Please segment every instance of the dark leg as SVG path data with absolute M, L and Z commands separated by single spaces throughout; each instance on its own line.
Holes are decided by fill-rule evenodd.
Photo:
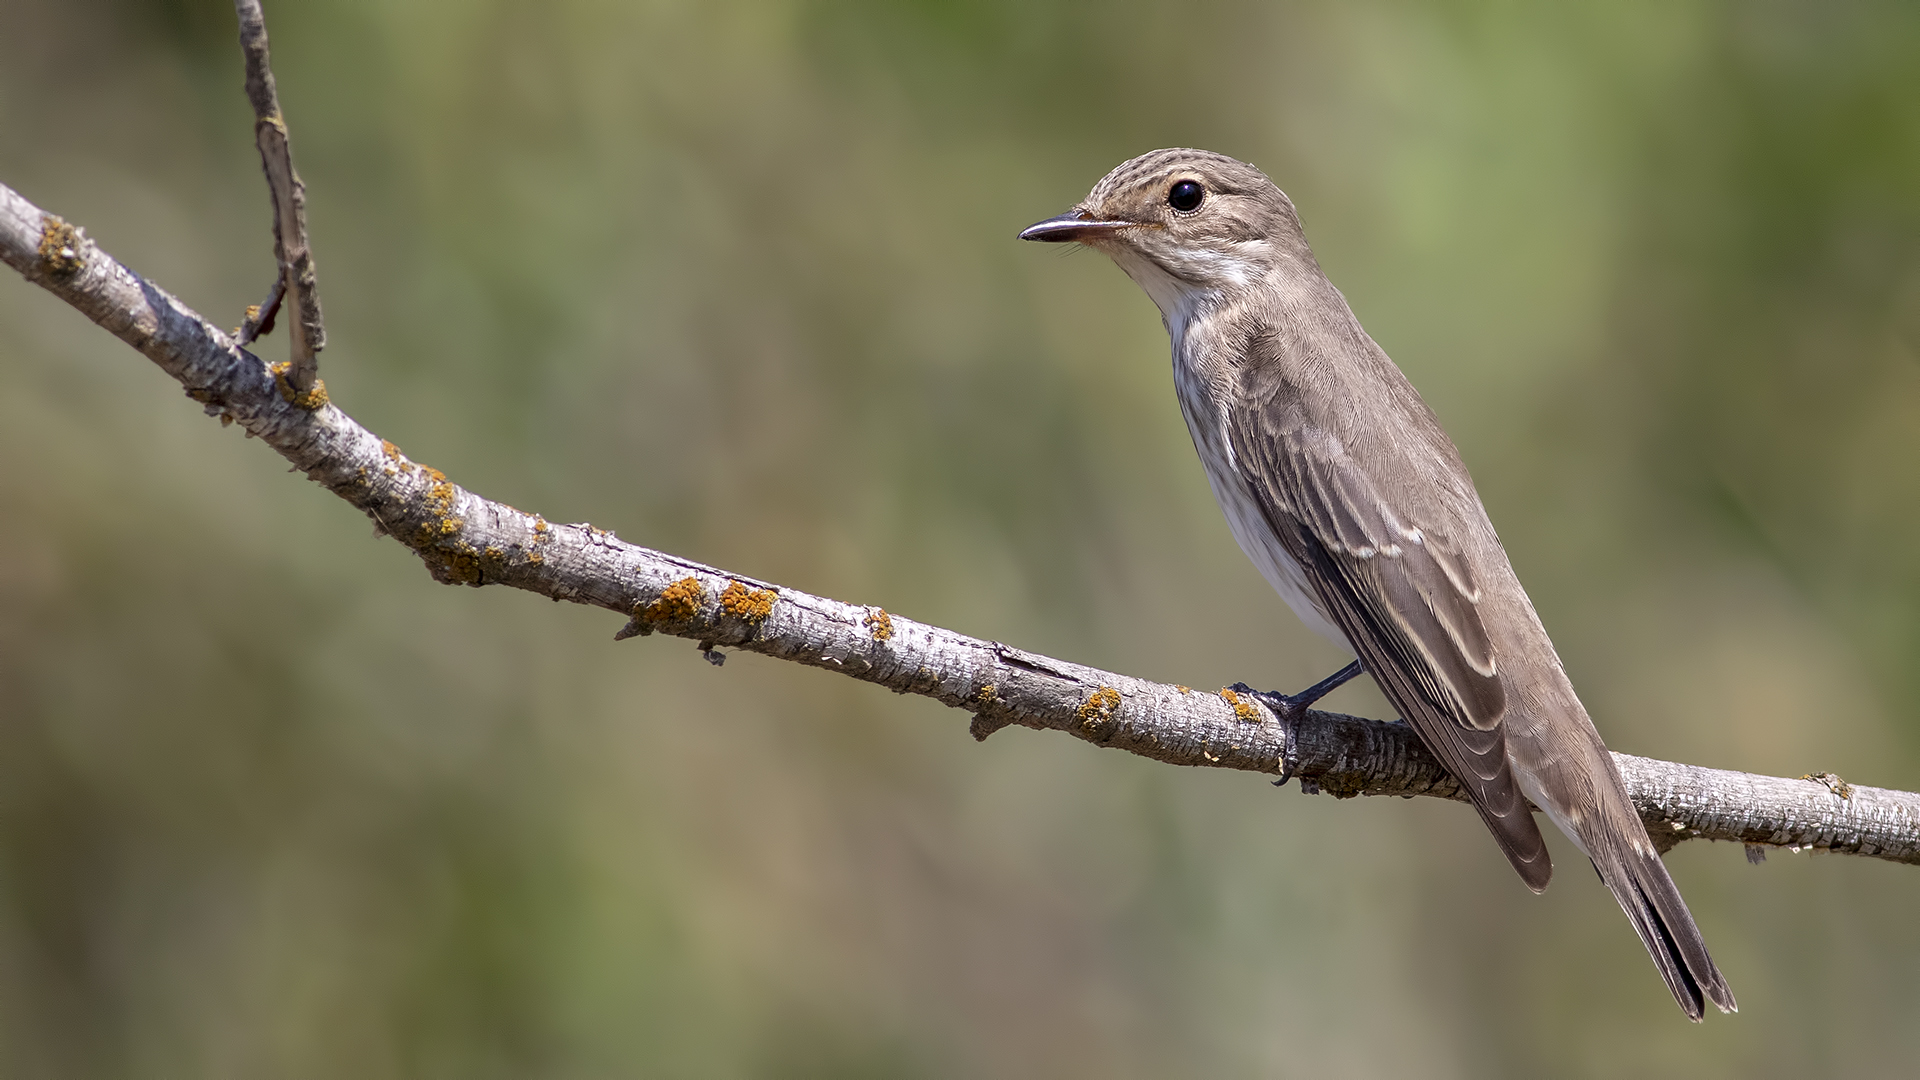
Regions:
M 1274 692 L 1254 690 L 1243 683 L 1236 683 L 1230 688 L 1237 692 L 1254 697 L 1269 708 L 1280 721 L 1285 733 L 1285 747 L 1281 778 L 1274 784 L 1281 787 L 1290 779 L 1297 764 L 1296 731 L 1298 721 L 1315 702 L 1360 674 L 1364 670 L 1359 660 L 1355 660 L 1332 675 L 1294 695 L 1286 695 Z
M 1355 660 L 1332 675 L 1294 695 L 1286 695 L 1274 692 L 1252 690 L 1243 683 L 1236 683 L 1232 687 L 1236 692 L 1253 696 L 1285 719 L 1290 719 L 1311 706 L 1324 696 L 1361 674 L 1364 669 L 1359 661 Z

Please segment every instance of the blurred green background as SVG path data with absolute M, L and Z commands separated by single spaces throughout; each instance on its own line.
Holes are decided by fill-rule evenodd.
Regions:
M 1326 269 L 1449 426 L 1592 712 L 1615 749 L 1725 767 L 1920 789 L 1920 9 L 1909 3 L 1086 3 L 305 0 L 267 5 L 282 96 L 306 182 L 331 344 L 322 366 L 337 404 L 479 493 L 727 568 L 1080 661 L 1190 685 L 1304 686 L 1338 659 L 1297 625 L 1232 545 L 1173 404 L 1165 338 L 1151 303 L 1104 259 L 1016 243 L 1017 228 L 1067 207 L 1119 160 L 1160 145 L 1199 145 L 1255 161 L 1293 195 Z M 1563 842 L 1555 889 L 1530 896 L 1463 805 L 1303 798 L 1251 776 L 1178 770 L 1019 728 L 976 746 L 959 712 L 745 654 L 715 671 L 684 641 L 612 642 L 619 618 L 506 591 L 446 589 L 343 504 L 190 404 L 156 368 L 11 274 L 0 282 L 0 957 L 0 1074 L 42 1077 L 1898 1076 L 1920 1061 L 1920 870 L 1863 860 L 1684 845 L 1669 860 L 1745 1010 L 1686 1025 L 1614 904 Z M 234 323 L 271 275 L 268 218 L 225 0 L 0 0 L 0 176 L 211 317 Z M 1369 684 L 1332 704 L 1384 715 Z

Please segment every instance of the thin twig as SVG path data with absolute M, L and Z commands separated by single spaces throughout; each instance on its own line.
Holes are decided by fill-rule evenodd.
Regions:
M 295 326 L 289 336 L 290 366 L 284 378 L 299 393 L 313 392 L 317 375 L 317 355 L 325 346 L 325 334 L 318 294 L 316 274 L 307 235 L 304 186 L 293 166 L 287 128 L 279 107 L 276 84 L 270 65 L 267 30 L 258 0 L 234 0 L 246 70 L 246 93 L 255 113 L 255 137 L 273 205 L 275 249 L 279 277 L 290 297 Z M 270 305 L 263 305 L 255 325 L 270 325 Z
M 823 668 L 902 692 L 920 694 L 975 715 L 971 731 L 981 739 L 1008 725 L 1055 730 L 1168 763 L 1279 774 L 1288 760 L 1308 793 L 1461 797 L 1459 786 L 1405 725 L 1312 711 L 1290 733 L 1262 706 L 1230 691 L 1206 692 L 1110 673 L 959 634 L 882 611 L 802 593 L 629 544 L 587 524 L 561 525 L 467 492 L 362 427 L 319 394 L 301 394 L 222 331 L 94 246 L 81 232 L 0 185 L 0 259 L 132 345 L 179 381 L 208 412 L 239 424 L 417 553 L 435 579 L 452 584 L 500 584 L 628 615 L 624 636 L 664 633 L 692 639 L 708 654 L 723 646 Z M 1920 794 L 1850 784 L 1828 774 L 1797 780 L 1725 771 L 1615 754 L 1631 796 L 1661 843 L 1704 837 L 1758 847 L 1813 848 L 1920 864 Z
M 235 339 L 237 344 L 244 347 L 272 331 L 284 296 L 285 277 L 276 277 L 265 300 L 259 305 L 251 306 L 246 310 L 242 324 L 238 329 Z

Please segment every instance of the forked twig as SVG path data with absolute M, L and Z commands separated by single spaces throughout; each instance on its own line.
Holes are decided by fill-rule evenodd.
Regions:
M 251 312 L 240 333 L 244 345 L 270 329 L 283 292 L 290 298 L 295 323 L 290 338 L 290 364 L 284 379 L 298 393 L 313 391 L 317 377 L 317 355 L 326 345 L 314 264 L 307 236 L 304 186 L 292 164 L 288 131 L 278 103 L 276 83 L 270 67 L 268 37 L 259 0 L 235 0 L 245 67 L 246 92 L 255 114 L 255 136 L 274 209 L 273 225 L 279 278 L 267 301 Z

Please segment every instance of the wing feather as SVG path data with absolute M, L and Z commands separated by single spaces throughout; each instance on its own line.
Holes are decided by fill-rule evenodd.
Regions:
M 1441 762 L 1462 781 L 1479 812 L 1522 879 L 1536 891 L 1544 888 L 1551 874 L 1551 860 L 1506 756 L 1503 720 L 1507 705 L 1494 648 L 1479 611 L 1480 590 L 1447 522 L 1431 512 L 1422 521 L 1413 508 L 1393 505 L 1374 481 L 1332 435 L 1302 424 L 1280 422 L 1284 409 L 1240 409 L 1227 434 L 1238 472 L 1321 602 L 1387 696 Z
M 1477 607 L 1479 593 L 1466 562 L 1457 555 L 1444 522 L 1407 520 L 1411 515 L 1392 506 L 1375 483 L 1334 438 L 1320 431 L 1278 430 L 1263 439 L 1235 438 L 1236 455 L 1258 502 L 1271 514 L 1276 510 L 1302 524 L 1331 557 L 1376 618 L 1405 641 L 1417 663 L 1411 673 L 1451 719 L 1482 731 L 1498 727 L 1506 707 L 1494 650 Z

